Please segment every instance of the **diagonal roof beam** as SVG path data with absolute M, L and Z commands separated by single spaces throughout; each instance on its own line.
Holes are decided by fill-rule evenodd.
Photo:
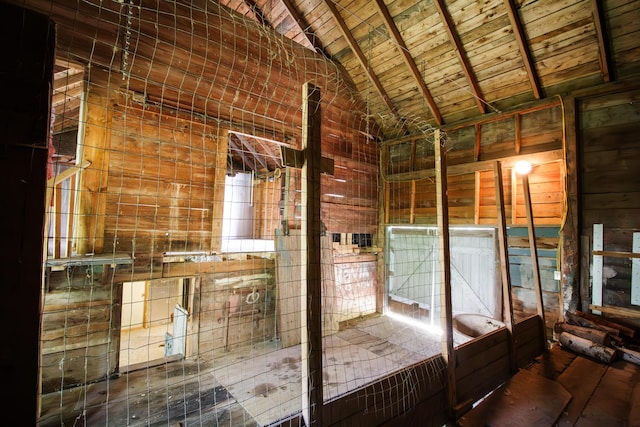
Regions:
M 602 12 L 602 6 L 600 0 L 592 0 L 591 3 L 592 13 L 595 29 L 597 34 L 599 50 L 599 59 L 601 70 L 601 74 L 604 82 L 609 82 L 612 78 L 610 74 L 610 55 L 608 47 L 608 41 L 606 37 L 605 27 Z
M 400 51 L 407 66 L 410 70 L 417 85 L 422 95 L 427 102 L 430 110 L 437 124 L 441 125 L 444 123 L 440 112 L 422 76 L 417 67 L 413 58 L 410 54 L 406 45 L 396 25 L 383 0 L 376 0 L 375 2 L 379 13 L 382 15 L 384 23 L 396 44 L 400 47 Z
M 351 49 L 355 54 L 366 73 L 370 81 L 374 86 L 378 93 L 382 98 L 388 109 L 391 111 L 401 124 L 404 131 L 406 131 L 406 127 L 403 119 L 389 97 L 378 78 L 370 68 L 369 63 L 354 37 L 351 33 L 332 0 L 324 0 L 324 1 L 338 25 L 343 35 L 346 39 Z
M 271 25 L 268 20 L 265 16 L 262 11 L 253 0 L 242 0 L 242 1 L 251 11 L 257 21 L 266 26 L 271 26 Z
M 471 90 L 475 98 L 479 109 L 483 115 L 486 111 L 482 97 L 477 80 L 471 69 L 468 59 L 464 50 L 460 39 L 458 35 L 455 31 L 453 21 L 444 4 L 443 0 L 434 0 L 434 3 L 443 21 L 444 26 L 448 34 L 467 80 Z
M 312 48 L 326 57 L 328 57 L 324 51 L 323 47 L 320 43 L 317 37 L 313 33 L 309 33 L 311 27 L 304 17 L 300 14 L 293 3 L 289 0 L 280 0 L 287 10 L 289 15 L 292 19 L 299 30 L 304 36 L 308 43 L 308 47 Z
M 264 169 L 269 170 L 268 166 L 266 162 L 262 157 L 262 154 L 258 153 L 255 149 L 243 135 L 236 134 L 234 133 L 235 137 L 239 140 L 243 147 L 247 151 L 253 156 L 254 162 L 257 161 Z
M 537 73 L 533 65 L 532 56 L 528 44 L 525 39 L 523 27 L 517 13 L 513 0 L 504 0 L 508 15 L 511 25 L 514 30 L 514 33 L 524 64 L 534 95 L 536 99 L 541 99 L 542 95 Z

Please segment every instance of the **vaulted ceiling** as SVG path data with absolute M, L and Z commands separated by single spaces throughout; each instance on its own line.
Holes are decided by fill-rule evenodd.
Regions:
M 640 75 L 640 0 L 269 0 L 221 0 L 222 5 L 265 27 L 271 27 L 284 36 L 337 62 L 347 72 L 386 138 L 399 136 L 423 126 L 442 126 L 488 114 L 495 114 L 521 104 L 617 80 L 637 80 Z M 109 1 L 102 6 L 96 30 L 91 29 L 92 17 L 79 15 L 72 16 L 63 8 L 53 17 L 70 21 L 72 28 L 82 28 L 109 43 L 108 31 L 118 31 L 122 40 L 127 7 L 137 7 L 137 2 Z M 62 60 L 57 68 L 54 102 L 65 103 L 65 119 L 77 118 L 78 97 L 69 95 L 81 90 L 77 83 L 83 76 L 72 63 L 66 69 Z M 177 0 L 182 9 L 219 7 L 217 2 Z M 46 4 L 69 3 L 63 0 L 29 0 L 37 9 L 54 11 Z M 96 58 L 99 51 L 95 45 L 86 48 Z M 57 129 L 65 128 L 65 122 L 56 122 Z M 93 2 L 81 2 L 79 7 L 86 7 Z
M 640 72 L 640 1 L 630 0 L 279 0 L 222 0 L 223 4 L 267 26 L 309 48 L 321 52 L 342 64 L 382 126 L 387 128 L 400 121 L 427 122 L 433 125 L 444 125 L 480 115 L 495 113 L 520 104 L 619 79 L 628 79 Z

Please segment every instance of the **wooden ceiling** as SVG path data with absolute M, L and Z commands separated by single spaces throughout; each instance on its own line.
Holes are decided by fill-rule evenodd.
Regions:
M 444 126 L 484 115 L 498 113 L 521 104 L 617 80 L 636 80 L 640 74 L 640 0 L 236 0 L 221 0 L 221 4 L 264 26 L 271 27 L 284 36 L 337 62 L 350 76 L 368 111 L 380 127 L 385 139 L 418 132 L 426 126 Z M 98 20 L 72 11 L 76 3 L 63 0 L 26 0 L 26 6 L 51 14 L 56 21 L 68 21 L 64 43 L 85 49 L 97 65 L 106 67 L 113 62 L 111 46 L 126 43 L 124 35 L 126 4 L 122 2 L 101 2 L 99 7 L 86 1 L 77 6 L 89 15 L 98 13 Z M 54 128 L 60 130 L 77 119 L 82 74 L 76 65 L 59 61 L 56 77 L 54 101 L 65 105 L 62 115 L 59 111 Z M 218 8 L 218 2 L 178 0 L 175 4 L 179 12 Z M 73 32 L 83 33 L 96 39 L 99 43 L 77 40 Z M 140 81 L 141 90 L 149 90 L 150 84 Z M 152 58 L 163 69 L 162 56 Z M 171 2 L 160 2 L 170 12 Z M 155 30 L 163 31 L 164 20 Z M 194 104 L 193 109 L 207 109 Z
M 640 72 L 640 1 L 627 0 L 253 0 L 222 0 L 223 4 L 268 26 L 303 45 L 324 53 L 344 66 L 388 136 L 400 130 L 403 120 L 409 129 L 416 123 L 444 125 L 481 115 L 499 112 L 519 104 L 619 79 L 628 79 Z

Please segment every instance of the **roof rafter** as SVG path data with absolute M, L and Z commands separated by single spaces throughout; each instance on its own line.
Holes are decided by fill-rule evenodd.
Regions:
M 592 13 L 595 29 L 597 34 L 599 51 L 599 59 L 602 77 L 604 82 L 609 82 L 612 78 L 610 74 L 610 56 L 608 46 L 608 41 L 606 38 L 606 34 L 605 27 L 601 10 L 602 6 L 600 0 L 592 0 L 591 3 Z
M 527 74 L 529 80 L 533 91 L 534 97 L 541 100 L 542 94 L 537 73 L 533 65 L 532 56 L 524 35 L 524 30 L 516 10 L 513 0 L 504 0 L 505 5 L 511 25 L 514 30 L 514 34 L 522 57 Z
M 403 130 L 407 130 L 403 119 L 396 108 L 376 75 L 370 68 L 368 61 L 351 32 L 346 23 L 340 14 L 332 0 L 324 0 L 324 1 L 338 25 L 343 35 L 346 39 L 351 49 L 358 59 L 366 74 L 378 93 L 382 98 L 387 108 L 391 111 L 401 124 Z
M 268 166 L 265 160 L 263 159 L 261 154 L 257 152 L 253 146 L 249 142 L 245 136 L 233 133 L 234 136 L 239 140 L 242 145 L 244 149 L 242 150 L 243 152 L 245 148 L 251 154 L 254 160 L 254 166 L 256 161 L 261 165 L 264 169 L 269 170 Z
M 385 24 L 394 41 L 398 44 L 401 53 L 405 63 L 411 72 L 420 92 L 427 102 L 430 110 L 437 124 L 441 126 L 444 122 L 437 106 L 413 58 L 409 52 L 407 47 L 396 25 L 383 0 L 377 0 L 375 1 L 378 11 L 382 16 Z
M 476 99 L 476 102 L 481 113 L 484 114 L 486 110 L 480 89 L 476 78 L 472 71 L 471 67 L 465 52 L 462 46 L 461 40 L 456 32 L 452 19 L 443 2 L 443 0 L 434 0 L 434 3 L 443 21 L 444 26 L 448 34 L 456 54 L 462 67 L 473 95 Z
M 309 33 L 311 27 L 307 21 L 300 14 L 294 5 L 290 0 L 279 0 L 284 6 L 290 16 L 307 42 L 308 42 L 309 46 L 325 56 L 328 56 L 324 53 L 324 49 L 319 42 L 317 37 L 313 33 Z

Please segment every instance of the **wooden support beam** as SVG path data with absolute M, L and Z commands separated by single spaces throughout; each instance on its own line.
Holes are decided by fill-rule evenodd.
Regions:
M 463 47 L 460 38 L 455 30 L 455 26 L 443 0 L 434 0 L 434 4 L 440 15 L 453 47 L 468 83 L 472 94 L 475 98 L 478 108 L 483 115 L 486 111 L 482 95 L 477 81 Z
M 332 0 L 324 0 L 325 5 L 327 6 L 330 12 L 347 42 L 369 79 L 387 107 L 400 123 L 402 129 L 406 132 L 406 127 L 403 119 L 400 115 L 377 76 L 372 70 L 368 61 L 346 23 L 340 14 Z
M 519 155 L 521 151 L 521 116 L 520 114 L 516 114 L 514 115 L 515 125 L 515 155 Z
M 613 79 L 610 73 L 611 67 L 610 65 L 611 61 L 608 45 L 607 34 L 602 14 L 602 5 L 600 0 L 591 0 L 591 7 L 594 24 L 598 41 L 598 57 L 600 65 L 601 75 L 604 82 L 609 82 Z
M 480 171 L 475 171 L 474 174 L 475 181 L 474 190 L 474 224 L 479 224 L 480 218 L 480 209 L 481 187 L 481 182 L 480 175 L 481 175 Z
M 536 238 L 529 183 L 528 176 L 527 174 L 522 174 L 522 184 L 525 201 L 525 207 L 527 219 L 528 231 L 533 273 L 534 284 L 536 293 L 537 303 L 537 313 L 542 321 L 543 331 L 542 335 L 543 339 L 543 347 L 546 351 L 548 349 L 547 338 L 547 330 L 546 326 L 544 306 L 540 273 L 538 258 Z
M 475 125 L 475 136 L 474 157 L 474 161 L 477 162 L 480 160 L 481 143 L 482 139 L 482 124 L 478 123 L 476 124 Z
M 503 305 L 503 321 L 509 332 L 509 344 L 510 366 L 512 373 L 517 369 L 517 363 L 515 342 L 513 330 L 514 322 L 512 298 L 511 281 L 509 266 L 507 230 L 505 216 L 502 171 L 502 166 L 499 160 L 494 163 L 494 172 L 496 200 L 498 232 L 501 279 L 502 283 Z
M 560 232 L 560 253 L 561 289 L 560 318 L 566 311 L 573 312 L 579 308 L 578 305 L 581 298 L 579 290 L 580 276 L 580 262 L 579 197 L 578 178 L 580 171 L 578 163 L 577 132 L 577 112 L 576 99 L 572 97 L 564 100 L 562 106 L 565 120 L 563 132 L 564 144 L 565 149 L 563 155 L 565 170 L 565 213 Z M 590 299 L 588 295 L 581 295 L 586 302 Z
M 211 236 L 210 251 L 215 253 L 220 251 L 222 247 L 222 227 L 224 208 L 224 192 L 226 177 L 226 163 L 228 154 L 229 134 L 228 130 L 223 128 L 219 128 L 218 133 L 215 137 L 216 154 L 214 180 L 213 185 L 213 198 L 211 210 L 212 214 L 212 231 Z
M 322 322 L 321 309 L 322 279 L 320 234 L 321 236 L 320 206 L 321 190 L 321 118 L 320 89 L 306 82 L 303 86 L 303 124 L 302 147 L 305 152 L 305 161 L 302 171 L 302 237 L 303 241 L 302 268 L 303 284 L 301 298 L 301 311 L 302 391 L 302 411 L 306 426 L 322 426 L 323 390 L 322 361 Z
M 76 236 L 76 246 L 78 254 L 83 255 L 87 253 L 102 253 L 104 244 L 104 232 L 109 164 L 113 108 L 114 103 L 112 98 L 115 94 L 88 93 L 86 107 L 86 120 L 85 131 L 80 150 L 82 154 L 81 163 L 89 162 L 90 166 L 83 170 L 79 177 L 78 224 Z
M 287 11 L 300 31 L 304 36 L 305 45 L 311 49 L 323 54 L 325 57 L 329 57 L 324 51 L 323 46 L 319 42 L 318 38 L 312 33 L 310 31 L 311 26 L 306 20 L 298 11 L 293 3 L 289 0 L 280 0 L 287 10 Z
M 411 190 L 410 211 L 410 224 L 414 224 L 415 222 L 415 214 L 416 192 L 416 181 L 412 179 L 411 184 Z
M 636 256 L 632 259 L 631 286 L 631 304 L 636 306 L 640 305 L 640 233 L 636 232 L 632 234 L 632 247 L 633 255 Z
M 535 98 L 540 100 L 542 97 L 538 76 L 533 64 L 532 56 L 525 36 L 523 27 L 521 23 L 513 0 L 504 0 L 511 25 L 514 30 L 514 35 L 516 39 L 528 78 Z
M 442 345 L 442 356 L 447 364 L 448 406 L 451 410 L 457 406 L 456 377 L 455 373 L 456 367 L 453 338 L 452 300 L 451 293 L 451 277 L 449 227 L 447 181 L 446 151 L 443 146 L 444 141 L 440 136 L 440 129 L 435 129 L 434 134 L 436 180 L 437 221 L 439 241 L 439 263 L 441 279 L 441 326 L 444 331 Z
M 403 39 L 401 34 L 396 25 L 383 0 L 374 0 L 378 11 L 382 16 L 383 20 L 393 40 L 398 46 L 401 54 L 406 65 L 409 69 L 418 88 L 421 94 L 426 101 L 435 120 L 438 125 L 444 124 L 441 114 L 420 72 Z

